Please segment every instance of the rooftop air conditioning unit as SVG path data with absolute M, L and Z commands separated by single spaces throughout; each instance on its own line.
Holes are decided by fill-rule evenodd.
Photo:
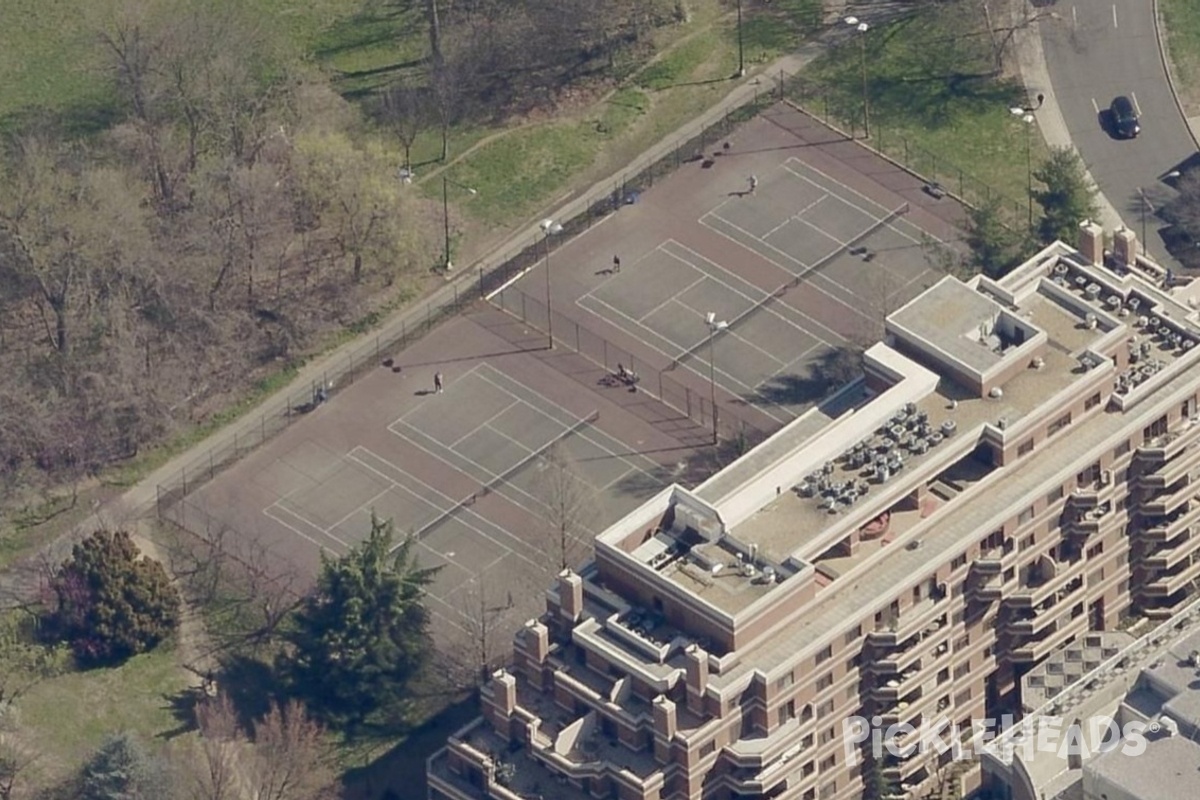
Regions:
M 1167 737 L 1178 735 L 1179 731 L 1177 722 L 1173 719 L 1164 715 L 1160 717 L 1160 727 Z

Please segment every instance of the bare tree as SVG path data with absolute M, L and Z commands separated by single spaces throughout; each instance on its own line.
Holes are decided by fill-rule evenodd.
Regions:
M 429 109 L 428 92 L 410 84 L 403 84 L 386 90 L 380 99 L 378 111 L 381 121 L 400 143 L 404 151 L 404 169 L 412 171 L 411 150 L 419 133 L 426 125 Z
M 283 706 L 274 703 L 266 716 L 254 726 L 254 745 L 252 757 L 255 797 L 261 800 L 323 800 L 335 796 L 335 772 L 332 767 L 330 747 L 323 728 L 310 718 L 302 705 L 294 699 Z
M 579 475 L 576 463 L 561 442 L 556 442 L 539 459 L 532 493 L 546 510 L 541 522 L 547 555 L 555 560 L 552 565 L 555 571 L 575 565 L 587 551 L 593 534 L 590 526 L 598 510 L 595 489 Z
M 200 736 L 198 743 L 198 757 L 191 757 L 191 753 L 184 753 L 177 763 L 185 775 L 185 792 L 194 800 L 236 800 L 244 794 L 239 762 L 247 743 L 240 729 L 237 713 L 226 694 L 200 702 L 196 708 L 196 718 Z
M 16 731 L 5 730 L 0 725 L 0 800 L 19 800 L 24 797 L 31 797 L 36 777 L 36 769 L 39 759 L 38 751 L 21 741 Z
M 485 681 L 492 668 L 498 664 L 509 650 L 514 627 L 515 604 L 514 591 L 520 596 L 526 589 L 508 580 L 502 589 L 485 574 L 471 580 L 456 596 L 453 604 L 457 613 L 454 622 L 458 641 L 447 647 L 455 674 L 454 683 L 458 686 L 476 686 Z

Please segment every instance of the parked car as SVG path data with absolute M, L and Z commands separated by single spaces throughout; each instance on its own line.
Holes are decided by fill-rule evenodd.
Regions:
M 1124 138 L 1136 138 L 1140 132 L 1140 121 L 1136 110 L 1130 99 L 1125 96 L 1118 96 L 1113 101 L 1110 109 L 1113 129 L 1117 136 Z

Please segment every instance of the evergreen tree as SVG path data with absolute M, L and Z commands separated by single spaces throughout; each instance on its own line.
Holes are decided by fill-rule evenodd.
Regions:
M 170 797 L 170 785 L 162 764 L 147 753 L 137 740 L 127 733 L 120 733 L 107 738 L 84 766 L 79 780 L 78 793 L 79 800 L 163 800 Z
M 971 249 L 975 262 L 985 275 L 997 279 L 1002 277 L 1028 257 L 1031 249 L 1030 233 L 1026 234 L 1011 228 L 1002 219 L 998 202 L 992 201 L 968 212 L 968 224 L 967 243 Z
M 413 558 L 411 537 L 393 548 L 394 531 L 391 520 L 384 522 L 373 516 L 369 538 L 338 559 L 323 558 L 317 586 L 294 614 L 286 636 L 290 646 L 279 665 L 293 692 L 305 701 L 311 713 L 332 725 L 353 731 L 365 724 L 403 722 L 406 713 L 406 686 L 419 670 L 429 651 L 427 611 L 421 601 L 438 568 L 421 568 Z
M 163 566 L 153 559 L 143 558 L 127 532 L 98 531 L 73 547 L 73 553 L 50 583 L 55 602 L 49 621 L 54 632 L 70 644 L 80 662 L 86 665 L 114 663 L 151 649 L 175 631 L 179 621 L 180 599 Z
M 1095 218 L 1098 213 L 1096 201 L 1096 191 L 1089 181 L 1084 163 L 1072 148 L 1055 148 L 1048 159 L 1034 172 L 1034 178 L 1046 187 L 1041 190 L 1035 190 L 1034 198 L 1042 206 L 1044 215 L 1039 230 L 1042 240 L 1048 243 L 1058 239 L 1071 243 L 1075 242 L 1079 224 L 1085 220 Z

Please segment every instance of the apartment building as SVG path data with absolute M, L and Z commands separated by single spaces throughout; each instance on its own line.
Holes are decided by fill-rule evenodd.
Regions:
M 1118 230 L 1107 253 L 1103 229 L 1087 223 L 1077 249 L 1056 242 L 1002 280 L 946 278 L 888 317 L 885 339 L 864 353 L 865 376 L 693 490 L 672 486 L 596 537 L 594 557 L 580 573 L 564 572 L 547 594 L 546 612 L 516 633 L 511 668 L 496 672 L 482 691 L 483 717 L 460 731 L 429 761 L 430 798 L 620 798 L 626 800 L 769 798 L 844 800 L 883 793 L 919 797 L 957 781 L 979 782 L 979 766 L 928 746 L 890 752 L 856 736 L 850 721 L 862 718 L 897 750 L 924 740 L 969 740 L 973 722 L 1021 714 L 1023 677 L 1092 631 L 1116 630 L 1129 612 L 1164 620 L 1186 604 L 1200 575 L 1200 437 L 1196 401 L 1200 385 L 1200 325 L 1188 290 L 1141 255 L 1133 232 Z

